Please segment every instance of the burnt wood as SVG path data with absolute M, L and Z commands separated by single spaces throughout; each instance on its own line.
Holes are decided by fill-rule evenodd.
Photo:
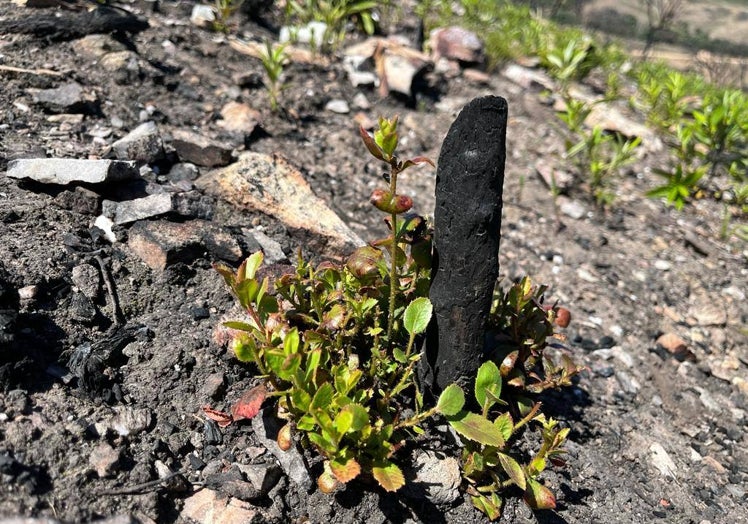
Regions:
M 437 171 L 433 270 L 430 296 L 434 311 L 426 342 L 426 360 L 429 366 L 420 374 L 439 391 L 452 382 L 465 386 L 471 384 L 484 355 L 484 340 L 494 287 L 499 273 L 498 253 L 499 249 L 508 109 L 506 99 L 490 96 L 473 100 L 464 108 L 450 128 L 442 146 Z
M 101 6 L 91 11 L 35 14 L 11 20 L 0 21 L 0 33 L 29 34 L 52 41 L 66 41 L 76 39 L 93 33 L 137 33 L 150 27 L 147 21 L 124 10 L 106 6 Z

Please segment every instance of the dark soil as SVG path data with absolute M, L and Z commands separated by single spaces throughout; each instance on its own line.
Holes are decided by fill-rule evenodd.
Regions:
M 574 359 L 588 368 L 574 387 L 544 395 L 545 411 L 571 429 L 566 468 L 546 472 L 543 480 L 558 496 L 557 511 L 532 513 L 517 497 L 509 497 L 501 522 L 746 523 L 748 472 L 746 413 L 748 407 L 747 248 L 737 240 L 719 241 L 722 205 L 705 198 L 680 214 L 642 196 L 652 185 L 650 169 L 660 164 L 662 152 L 651 146 L 618 181 L 616 203 L 607 212 L 597 209 L 581 181 L 573 184 L 561 201 L 586 207 L 580 219 L 556 213 L 551 193 L 534 171 L 537 162 L 562 165 L 563 138 L 545 94 L 518 87 L 497 70 L 484 85 L 460 74 L 430 73 L 424 90 L 411 100 L 378 97 L 374 90 L 352 88 L 337 57 L 328 65 L 289 64 L 280 114 L 271 114 L 265 90 L 251 78 L 263 78 L 260 61 L 234 51 L 225 38 L 189 24 L 192 2 L 131 2 L 124 7 L 149 21 L 147 30 L 114 35 L 138 54 L 138 70 L 120 78 L 75 51 L 75 41 L 7 31 L 0 37 L 0 112 L 0 518 L 28 517 L 78 523 L 110 518 L 117 522 L 192 522 L 184 512 L 185 500 L 203 487 L 230 495 L 230 472 L 238 465 L 274 463 L 248 423 L 236 423 L 221 431 L 203 417 L 201 406 L 227 410 L 253 382 L 251 374 L 214 338 L 214 330 L 235 305 L 206 253 L 153 271 L 131 252 L 126 241 L 129 225 L 118 227 L 119 243 L 108 244 L 91 228 L 95 217 L 60 205 L 63 188 L 4 177 L 9 160 L 30 157 L 97 158 L 110 156 L 110 144 L 146 120 L 156 121 L 167 145 L 173 130 L 190 130 L 241 150 L 281 154 L 300 168 L 315 192 L 363 239 L 380 237 L 384 226 L 368 202 L 369 192 L 380 183 L 380 165 L 366 156 L 352 115 L 324 110 L 329 99 L 352 100 L 360 90 L 371 103 L 365 117 L 400 114 L 403 155 L 438 157 L 441 142 L 461 106 L 479 95 L 501 95 L 508 100 L 510 114 L 500 264 L 505 283 L 527 275 L 550 286 L 547 297 L 570 308 L 574 318 L 566 333 Z M 362 481 L 333 496 L 307 490 L 283 476 L 268 493 L 250 497 L 257 522 L 483 522 L 466 496 L 447 508 L 387 493 Z M 240 211 L 219 200 L 212 200 L 213 222 L 239 234 L 242 228 L 259 228 L 280 244 L 290 261 L 298 248 L 317 260 L 332 253 L 313 253 L 305 239 L 271 216 Z M 34 102 L 32 90 L 57 87 L 73 79 L 95 94 L 98 104 L 80 109 L 84 117 L 58 117 Z M 229 133 L 217 125 L 221 108 L 230 101 L 243 101 L 261 113 L 261 130 L 248 136 Z M 434 205 L 434 177 L 427 168 L 405 173 L 400 182 L 421 212 L 430 213 Z M 272 11 L 256 21 L 241 13 L 238 33 L 248 38 L 272 37 L 279 18 Z M 71 14 L 70 6 L 36 9 L 0 3 L 0 22 L 43 14 Z M 89 300 L 73 281 L 74 269 L 86 264 L 99 277 Z M 169 158 L 143 175 L 150 188 L 168 185 Z M 678 334 L 689 352 L 674 355 L 655 343 L 662 333 Z M 108 199 L 125 200 L 132 186 L 88 187 Z M 403 34 L 415 34 L 417 27 L 404 15 L 396 26 Z M 178 474 L 173 481 L 155 482 L 163 466 Z M 313 472 L 321 465 L 310 456 Z

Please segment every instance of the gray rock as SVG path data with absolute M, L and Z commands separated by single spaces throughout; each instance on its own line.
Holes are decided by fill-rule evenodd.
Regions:
M 86 323 L 92 322 L 95 318 L 97 313 L 97 310 L 91 299 L 79 292 L 72 294 L 69 308 L 70 310 L 70 315 L 73 320 Z
M 355 108 L 366 110 L 371 107 L 371 104 L 367 98 L 363 93 L 359 92 L 354 97 L 352 102 Z
M 350 112 L 350 108 L 348 104 L 345 100 L 339 99 L 334 99 L 327 102 L 325 106 L 325 110 L 340 114 L 346 114 Z
M 650 445 L 649 450 L 651 454 L 651 464 L 659 471 L 662 476 L 676 478 L 675 473 L 677 468 L 672 459 L 662 445 L 656 442 Z
M 275 418 L 271 410 L 266 409 L 259 415 L 252 419 L 252 426 L 256 436 L 263 445 L 275 456 L 286 475 L 295 483 L 303 489 L 307 490 L 311 489 L 313 482 L 303 457 L 295 446 L 286 451 L 281 450 L 276 442 L 277 434 L 281 426 L 281 421 Z
M 264 496 L 275 486 L 282 476 L 283 472 L 279 466 L 273 463 L 266 464 L 248 464 L 250 465 L 237 464 L 237 466 L 247 480 Z
M 136 199 L 116 203 L 113 219 L 114 225 L 120 225 L 130 223 L 147 218 L 158 216 L 173 211 L 173 195 L 168 193 L 160 193 Z
M 60 113 L 89 113 L 93 111 L 97 101 L 95 96 L 86 94 L 82 86 L 76 82 L 69 82 L 57 88 L 41 90 L 33 94 L 34 101 L 38 103 L 51 112 Z
M 93 184 L 138 178 L 138 170 L 134 162 L 129 162 L 110 160 L 96 160 L 49 158 L 47 159 L 20 159 L 10 161 L 8 165 L 7 176 L 14 178 L 27 178 L 43 183 L 66 185 L 75 182 L 89 183 Z
M 168 174 L 168 178 L 173 182 L 183 181 L 181 180 L 193 181 L 197 179 L 200 173 L 198 167 L 192 163 L 182 162 L 172 166 Z
M 626 393 L 633 394 L 637 394 L 641 387 L 640 383 L 634 378 L 626 372 L 621 370 L 615 372 L 616 378 L 621 386 L 622 390 Z
M 71 279 L 74 285 L 88 298 L 94 300 L 99 295 L 101 280 L 99 270 L 91 264 L 84 263 L 74 267 L 71 273 Z
M 214 206 L 213 199 L 206 197 L 197 191 L 188 191 L 180 193 L 173 194 L 173 211 L 183 216 L 188 217 L 209 220 L 213 217 L 214 211 Z
M 260 245 L 264 255 L 265 264 L 272 264 L 287 261 L 287 258 L 280 244 L 261 231 L 254 229 L 249 232 L 252 236 Z
M 151 121 L 141 124 L 125 136 L 111 144 L 117 158 L 121 160 L 130 160 L 142 163 L 146 163 L 150 164 L 155 162 L 163 156 L 163 143 L 157 127 L 155 123 Z
M 460 496 L 459 487 L 462 480 L 459 463 L 456 458 L 443 455 L 434 451 L 427 451 L 420 454 L 414 462 L 415 478 L 406 483 L 406 489 L 404 493 L 411 498 L 427 500 L 434 504 L 447 505 L 451 504 Z
M 63 191 L 56 196 L 54 200 L 57 205 L 64 209 L 68 209 L 80 214 L 92 215 L 96 215 L 99 211 L 101 203 L 101 197 L 96 193 L 79 185 L 73 191 L 67 190 Z

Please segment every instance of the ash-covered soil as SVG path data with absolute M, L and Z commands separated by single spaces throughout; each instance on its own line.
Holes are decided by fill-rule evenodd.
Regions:
M 574 318 L 566 333 L 574 359 L 588 368 L 574 387 L 543 396 L 546 412 L 571 428 L 567 467 L 544 474 L 545 483 L 558 495 L 557 511 L 533 513 L 515 497 L 509 497 L 501 522 L 746 523 L 748 373 L 746 244 L 719 239 L 722 204 L 702 199 L 680 214 L 642 196 L 653 184 L 651 169 L 664 161 L 656 140 L 645 143 L 641 156 L 618 181 L 616 202 L 607 212 L 597 209 L 580 180 L 571 184 L 557 207 L 535 167 L 562 166 L 563 139 L 547 94 L 535 86 L 521 87 L 499 69 L 483 79 L 451 67 L 429 71 L 414 97 L 379 96 L 375 88 L 352 87 L 339 57 L 287 65 L 280 113 L 270 112 L 259 60 L 237 51 L 227 38 L 189 24 L 192 2 L 131 2 L 123 7 L 147 20 L 150 27 L 91 44 L 90 38 L 50 37 L 6 30 L 0 37 L 0 144 L 0 523 L 26 516 L 40 522 L 195 522 L 483 522 L 465 495 L 449 506 L 387 493 L 360 481 L 331 497 L 290 479 L 257 432 L 257 424 L 235 423 L 222 430 L 203 416 L 203 405 L 225 411 L 253 384 L 250 371 L 234 359 L 213 333 L 235 304 L 212 264 L 219 259 L 238 266 L 238 260 L 260 246 L 282 263 L 293 261 L 297 250 L 317 259 L 342 253 L 320 251 L 312 233 L 262 212 L 241 210 L 196 188 L 214 168 L 180 166 L 176 136 L 187 130 L 234 152 L 279 153 L 299 169 L 315 194 L 364 240 L 378 238 L 384 227 L 367 197 L 380 180 L 380 166 L 368 157 L 357 133 L 358 121 L 400 114 L 403 155 L 438 157 L 441 142 L 461 106 L 477 96 L 498 95 L 508 99 L 510 113 L 500 261 L 502 278 L 507 282 L 525 275 L 550 286 L 547 297 L 570 308 Z M 9 162 L 21 158 L 114 159 L 112 144 L 146 121 L 155 122 L 166 151 L 133 181 L 63 186 L 6 177 Z M 92 227 L 104 200 L 120 202 L 163 193 L 184 195 L 185 206 L 113 227 L 114 244 Z M 160 267 L 148 266 L 130 238 L 147 228 L 167 228 L 156 251 L 169 246 L 173 224 L 207 230 L 191 250 L 179 250 Z M 434 206 L 434 172 L 420 168 L 403 175 L 401 185 L 424 214 Z M 256 20 L 237 14 L 241 39 L 274 38 L 279 16 L 271 12 Z M 71 16 L 81 10 L 54 7 L 38 9 L 0 3 L 0 23 L 42 15 Z M 250 129 L 227 129 L 220 111 L 233 101 L 248 105 L 258 125 Z M 83 103 L 59 108 L 37 94 L 73 82 L 83 87 Z M 408 37 L 417 34 L 414 17 L 402 16 L 395 29 Z M 325 107 L 332 100 L 345 100 L 351 110 L 340 114 Z M 109 52 L 131 51 L 110 65 L 99 48 Z M 670 333 L 669 352 L 657 339 Z M 313 473 L 322 465 L 306 456 Z

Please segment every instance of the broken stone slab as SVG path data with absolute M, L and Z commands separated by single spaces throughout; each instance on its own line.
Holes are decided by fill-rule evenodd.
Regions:
M 96 106 L 98 102 L 95 95 L 87 94 L 79 83 L 75 82 L 69 82 L 56 88 L 39 90 L 32 93 L 34 101 L 42 106 L 49 111 L 57 113 L 92 113 L 96 112 Z
M 223 169 L 215 170 L 200 177 L 196 182 L 196 186 L 207 194 L 221 198 L 241 209 L 259 211 L 276 218 L 292 230 L 309 237 L 311 247 L 332 256 L 346 254 L 365 243 L 322 200 L 314 194 L 301 172 L 279 155 L 269 155 L 253 152 L 243 153 L 237 162 Z
M 293 446 L 286 451 L 281 450 L 276 441 L 278 432 L 281 427 L 281 421 L 276 418 L 270 409 L 266 409 L 252 419 L 252 425 L 255 435 L 263 446 L 275 456 L 283 470 L 291 481 L 307 491 L 312 488 L 313 482 L 302 454 Z
M 150 121 L 142 124 L 131 131 L 126 135 L 112 144 L 112 148 L 117 158 L 121 160 L 131 160 L 136 162 L 149 164 L 154 163 L 162 157 L 164 153 L 163 148 L 163 143 L 157 126 L 154 122 Z
M 259 464 L 235 464 L 243 475 L 254 487 L 262 496 L 267 495 L 270 490 L 278 483 L 283 473 L 282 469 L 277 465 L 273 463 L 263 463 Z
M 171 144 L 175 149 L 180 160 L 184 162 L 189 162 L 199 166 L 208 167 L 216 167 L 225 166 L 232 161 L 232 150 L 208 138 L 198 134 L 183 130 L 175 130 L 172 134 L 172 140 Z
M 160 271 L 177 262 L 183 262 L 188 263 L 202 256 L 207 251 L 217 258 L 231 262 L 235 262 L 241 259 L 243 252 L 236 239 L 224 229 L 202 220 L 194 220 L 182 223 L 176 223 L 164 221 L 145 221 L 137 222 L 130 228 L 128 244 L 133 253 L 154 270 Z
M 96 184 L 106 182 L 113 182 L 138 178 L 140 173 L 135 163 L 127 161 L 48 158 L 43 159 L 35 158 L 11 160 L 8 164 L 7 176 L 13 178 L 24 178 L 43 183 L 65 185 L 76 182 Z
M 481 63 L 484 59 L 484 46 L 482 41 L 478 35 L 474 32 L 458 26 L 451 26 L 443 28 L 437 28 L 431 31 L 429 42 L 434 56 L 434 61 L 441 57 L 469 64 Z
M 102 205 L 104 210 L 114 209 L 110 215 L 115 225 L 120 225 L 134 222 L 168 213 L 174 210 L 174 206 L 173 195 L 169 193 L 159 193 L 140 198 L 120 202 L 104 201 Z

